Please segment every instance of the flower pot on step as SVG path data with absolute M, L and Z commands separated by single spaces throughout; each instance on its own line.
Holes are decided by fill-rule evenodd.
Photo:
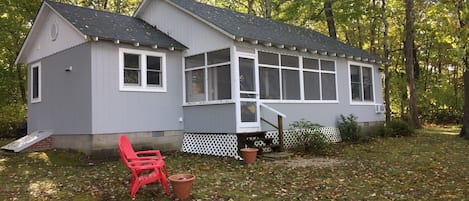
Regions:
M 175 192 L 176 197 L 182 200 L 189 198 L 190 196 L 194 180 L 195 180 L 195 175 L 189 174 L 176 174 L 168 177 L 170 181 L 173 188 L 174 194 Z
M 244 148 L 240 150 L 244 161 L 246 164 L 250 164 L 255 162 L 257 155 L 258 149 L 256 148 Z

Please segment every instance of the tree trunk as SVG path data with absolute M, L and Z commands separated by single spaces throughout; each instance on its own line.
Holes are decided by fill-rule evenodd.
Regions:
M 247 7 L 248 11 L 248 14 L 254 14 L 253 9 L 254 0 L 248 0 L 248 9 Z
M 361 24 L 360 17 L 358 17 L 357 20 L 358 40 L 358 47 L 362 49 L 363 49 L 363 40 L 362 29 Z
M 271 0 L 266 0 L 265 5 L 265 18 L 270 19 L 272 14 L 271 13 Z
M 332 0 L 325 0 L 324 3 L 324 7 L 325 15 L 327 23 L 329 34 L 330 37 L 336 39 L 337 39 L 337 37 L 335 25 L 333 15 L 332 4 Z
M 18 82 L 18 87 L 20 90 L 21 100 L 23 104 L 27 104 L 26 92 L 24 79 L 23 77 L 22 66 L 19 64 L 18 64 L 14 66 L 16 66 L 16 71 Z M 11 65 L 13 65 L 12 63 Z
M 414 23 L 413 14 L 413 0 L 406 0 L 406 8 L 405 37 L 405 44 L 404 48 L 405 54 L 405 62 L 407 78 L 407 89 L 409 101 L 409 105 L 410 115 L 411 122 L 415 128 L 419 129 L 421 126 L 420 121 L 418 117 L 418 112 L 416 103 L 416 99 L 414 69 L 414 57 L 413 48 L 414 44 L 413 21 Z
M 463 13 L 466 8 L 463 7 L 468 5 L 463 0 L 459 0 L 457 6 L 458 17 L 460 28 L 458 36 L 460 41 L 464 44 L 462 48 L 465 55 L 462 58 L 462 62 L 464 66 L 463 83 L 464 81 L 464 90 L 463 95 L 464 93 L 463 120 L 463 126 L 460 133 L 460 137 L 467 139 L 469 139 L 469 49 L 469 45 L 466 39 L 467 39 L 469 34 L 467 30 L 467 26 L 466 22 L 469 22 L 469 14 L 463 17 Z
M 376 20 L 377 18 L 373 16 L 377 16 L 375 15 L 376 5 L 376 0 L 372 0 L 372 5 L 371 12 L 373 17 L 372 18 L 370 24 L 370 52 L 374 54 L 376 53 L 375 41 L 376 31 Z
M 385 115 L 385 119 L 386 123 L 389 123 L 391 118 L 390 98 L 389 81 L 390 80 L 389 73 L 389 67 L 388 60 L 384 64 L 384 87 Z M 386 18 L 386 0 L 382 0 L 382 18 L 384 25 L 383 41 L 384 57 L 387 60 L 389 59 L 388 35 L 389 28 L 389 24 Z
M 121 0 L 115 0 L 115 12 L 117 13 L 121 13 Z

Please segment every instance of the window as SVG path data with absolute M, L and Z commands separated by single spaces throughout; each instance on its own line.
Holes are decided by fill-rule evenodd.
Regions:
M 373 102 L 374 100 L 373 89 L 373 85 L 372 68 L 368 66 L 366 66 L 355 64 L 351 64 L 350 67 L 350 80 L 351 96 L 351 100 L 354 102 Z
M 264 52 L 258 51 L 259 69 L 260 95 L 260 99 L 272 99 L 295 100 L 300 100 L 301 98 L 299 72 L 299 60 L 297 56 L 281 55 L 273 53 Z
M 163 53 L 121 48 L 119 50 L 120 59 L 119 63 L 120 69 L 120 91 L 138 91 L 161 92 L 166 92 L 165 54 Z
M 200 102 L 222 100 L 231 99 L 231 84 L 230 49 L 224 49 L 200 54 L 191 56 L 185 57 L 185 90 L 186 102 Z
M 328 101 L 337 100 L 336 85 L 336 76 L 335 63 L 334 61 L 314 59 L 310 58 L 303 58 L 303 70 L 304 96 L 305 100 L 326 100 Z
M 39 63 L 35 63 L 37 64 L 33 64 L 31 68 L 31 73 L 30 77 L 31 81 L 30 90 L 31 99 L 31 103 L 36 103 L 41 102 L 41 90 L 42 92 L 41 85 L 41 64 Z

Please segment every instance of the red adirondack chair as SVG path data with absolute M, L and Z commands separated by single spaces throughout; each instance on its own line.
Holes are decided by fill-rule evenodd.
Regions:
M 131 172 L 131 176 L 130 181 L 131 185 L 130 192 L 130 196 L 134 199 L 138 190 L 141 186 L 155 182 L 160 182 L 166 193 L 169 197 L 170 192 L 166 176 L 167 173 L 165 173 L 166 169 L 164 162 L 158 150 L 153 150 L 153 154 L 154 153 L 158 155 L 160 160 L 157 160 L 153 157 L 134 157 L 138 155 L 134 151 L 128 139 L 125 135 L 120 135 L 119 146 L 120 155 L 122 160 L 126 166 Z
M 129 140 L 125 135 L 121 135 L 119 141 L 119 147 L 123 147 L 121 148 L 129 151 L 127 152 L 129 160 L 155 160 L 157 164 L 161 165 L 163 167 L 163 171 L 166 177 L 168 177 L 168 173 L 166 165 L 162 156 L 159 150 L 148 150 L 135 152 Z

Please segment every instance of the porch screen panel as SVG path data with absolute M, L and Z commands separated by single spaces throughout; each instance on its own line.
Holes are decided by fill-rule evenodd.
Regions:
M 300 94 L 299 71 L 295 70 L 288 70 L 282 69 L 282 89 L 283 99 L 288 100 L 300 100 L 301 97 Z
M 272 65 L 278 66 L 279 64 L 279 56 L 278 54 L 265 52 L 259 51 L 258 54 L 258 60 L 259 64 L 263 64 Z
M 207 65 L 210 65 L 220 63 L 229 62 L 230 60 L 230 49 L 223 49 L 221 50 L 214 51 L 212 52 L 208 52 L 207 55 Z
M 335 66 L 333 61 L 323 60 L 321 60 L 321 70 L 324 71 L 335 71 Z
M 257 122 L 257 109 L 256 102 L 241 101 L 241 122 Z
M 280 99 L 280 84 L 279 73 L 279 69 L 274 68 L 260 67 L 259 70 L 260 99 Z
M 208 85 L 209 83 L 208 90 L 209 100 L 218 100 L 231 99 L 231 74 L 230 65 L 226 65 L 222 66 L 214 67 L 209 68 L 208 73 Z
M 205 55 L 203 54 L 197 54 L 199 55 L 190 56 L 185 58 L 185 68 L 188 69 L 198 67 L 204 66 L 205 64 Z
M 281 65 L 287 67 L 293 67 L 298 68 L 299 64 L 299 62 L 298 57 L 294 56 L 285 55 L 281 55 Z
M 240 90 L 243 91 L 254 91 L 256 90 L 255 79 L 254 59 L 240 58 L 239 61 L 239 72 L 240 86 Z
M 322 89 L 322 100 L 335 100 L 337 99 L 336 94 L 336 87 L 335 74 L 322 73 L 321 75 L 321 79 L 322 85 L 321 83 Z
M 336 72 L 335 67 L 335 61 L 307 58 L 303 58 L 303 67 L 304 99 L 307 100 L 313 100 L 326 101 L 337 100 Z
M 310 69 L 319 70 L 319 63 L 318 59 L 303 58 L 303 68 L 306 69 Z
M 200 69 L 198 70 L 186 71 L 185 75 L 186 81 L 186 101 L 188 102 L 192 102 L 205 101 L 205 71 L 204 69 Z
M 305 100 L 320 100 L 320 92 L 319 73 L 317 72 L 306 72 L 305 70 L 304 75 L 304 86 Z

